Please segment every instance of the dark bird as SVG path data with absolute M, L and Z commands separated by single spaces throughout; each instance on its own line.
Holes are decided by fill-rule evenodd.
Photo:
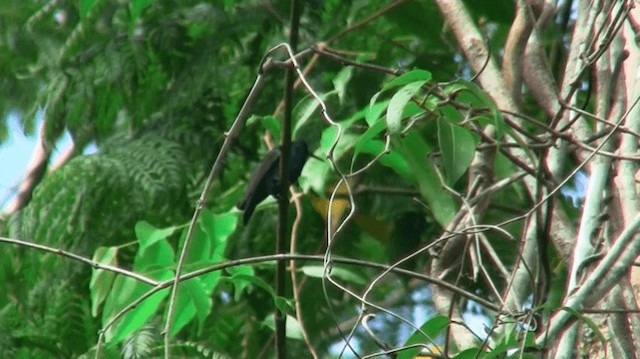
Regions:
M 257 205 L 270 195 L 272 195 L 277 198 L 279 190 L 278 176 L 281 151 L 280 146 L 270 151 L 261 161 L 257 169 L 253 173 L 249 181 L 244 197 L 237 206 L 237 208 L 244 211 L 243 220 L 244 224 L 247 224 Z M 291 146 L 289 160 L 289 184 L 295 183 L 300 175 L 305 163 L 309 156 L 309 152 L 306 142 L 302 140 L 296 140 Z

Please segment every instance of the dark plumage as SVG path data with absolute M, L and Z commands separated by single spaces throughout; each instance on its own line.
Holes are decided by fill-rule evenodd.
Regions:
M 278 146 L 268 153 L 261 161 L 259 166 L 253 173 L 249 181 L 244 197 L 237 206 L 237 208 L 244 211 L 243 220 L 244 224 L 247 224 L 257 205 L 270 195 L 277 197 L 279 189 L 278 179 L 279 163 L 281 150 Z M 298 140 L 292 143 L 289 159 L 289 183 L 292 184 L 296 182 L 301 173 L 309 154 L 306 142 L 302 140 Z

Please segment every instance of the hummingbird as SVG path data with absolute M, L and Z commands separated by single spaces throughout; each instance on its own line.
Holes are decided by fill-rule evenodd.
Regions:
M 244 211 L 243 222 L 246 226 L 257 205 L 270 195 L 278 199 L 279 189 L 278 175 L 281 152 L 280 146 L 270 151 L 261 161 L 258 167 L 251 176 L 245 193 L 241 201 L 238 203 L 237 208 Z M 296 140 L 291 146 L 289 160 L 289 183 L 292 184 L 296 182 L 310 154 L 305 140 Z

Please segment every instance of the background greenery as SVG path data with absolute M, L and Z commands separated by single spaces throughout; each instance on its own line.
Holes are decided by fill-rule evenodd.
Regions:
M 472 76 L 473 72 L 435 2 L 429 1 L 302 1 L 300 49 L 325 46 L 335 57 L 310 53 L 299 59 L 312 89 L 318 93 L 343 132 L 325 122 L 303 85 L 295 91 L 294 137 L 305 139 L 314 153 L 325 161 L 310 159 L 299 181 L 301 222 L 296 231 L 296 252 L 349 258 L 364 261 L 354 266 L 333 262 L 332 278 L 345 287 L 330 284 L 320 262 L 308 259 L 296 262 L 301 324 L 295 320 L 291 279 L 284 299 L 274 296 L 274 262 L 242 264 L 204 274 L 181 284 L 171 336 L 172 353 L 184 357 L 271 357 L 274 350 L 273 312 L 276 305 L 290 315 L 287 353 L 307 357 L 311 343 L 320 357 L 354 355 L 341 341 L 350 334 L 354 351 L 361 356 L 417 342 L 426 348 L 447 348 L 448 356 L 465 346 L 444 341 L 450 318 L 432 306 L 430 284 L 405 274 L 391 274 L 373 282 L 381 270 L 365 263 L 392 263 L 406 258 L 399 266 L 416 274 L 433 274 L 430 262 L 436 249 L 417 251 L 435 241 L 473 198 L 470 165 L 483 149 L 490 148 L 491 184 L 524 171 L 504 149 L 501 139 L 546 134 L 533 120 L 549 122 L 549 116 L 525 90 L 519 115 L 532 119 L 517 129 Z M 38 133 L 37 110 L 43 109 L 41 136 L 46 165 L 51 147 L 66 129 L 72 135 L 74 156 L 54 171 L 37 176 L 32 195 L 1 221 L 3 235 L 56 248 L 142 274 L 156 283 L 171 279 L 193 210 L 214 160 L 255 79 L 265 52 L 288 38 L 290 1 L 53 0 L 49 1 L 7 1 L 0 3 L 0 114 L 0 141 L 7 140 L 7 113 L 18 113 L 25 133 Z M 0 252 L 0 357 L 93 357 L 102 331 L 101 356 L 133 358 L 160 356 L 170 289 L 161 289 L 107 328 L 110 320 L 154 286 L 49 253 L 3 243 Z M 235 207 L 252 170 L 268 150 L 264 134 L 275 144 L 280 141 L 284 71 L 278 68 L 266 72 L 266 86 L 251 111 L 252 116 L 224 161 L 224 169 L 214 183 L 196 229 L 184 269 L 187 273 L 226 261 L 274 254 L 277 212 L 273 200 L 260 207 L 246 227 Z M 494 60 L 503 54 L 516 9 L 515 2 L 470 0 L 463 2 L 488 43 Z M 480 278 L 467 263 L 472 258 L 466 245 L 446 278 L 460 288 L 498 305 L 498 295 L 509 287 L 499 266 L 486 263 Z M 481 212 L 481 223 L 498 224 L 529 212 L 538 199 L 519 181 L 498 188 Z M 540 33 L 551 72 L 561 78 L 572 20 L 568 1 Z M 508 272 L 515 268 L 527 221 L 519 220 L 502 225 L 511 238 L 496 230 L 483 234 Z M 535 333 L 518 328 L 500 332 L 488 347 L 495 355 L 531 344 Z M 564 260 L 552 247 L 549 252 L 555 277 L 548 311 L 559 307 L 566 277 Z M 482 318 L 493 325 L 497 309 L 476 305 L 457 295 L 454 300 L 472 326 Z M 368 301 L 386 309 L 369 322 L 372 334 L 357 319 Z M 517 143 L 533 160 L 541 156 L 549 142 L 528 140 Z M 571 202 L 558 195 L 554 201 L 575 226 L 579 217 Z M 342 173 L 347 174 L 353 201 L 343 185 L 332 203 L 328 201 Z M 589 79 L 576 95 L 590 111 Z M 540 281 L 533 279 L 525 294 L 530 308 Z M 569 157 L 561 172 L 570 174 L 577 162 Z M 486 334 L 482 335 L 466 355 L 476 355 Z M 99 151 L 86 157 L 81 151 L 95 143 Z M 350 209 L 354 212 L 343 229 L 335 233 Z M 421 346 L 400 353 L 407 357 L 417 354 Z M 355 297 L 370 288 L 366 302 Z M 327 225 L 328 207 L 332 208 L 332 225 Z M 528 174 L 543 183 L 540 171 Z M 282 52 L 275 52 L 275 60 L 287 60 Z M 290 205 L 290 223 L 298 212 Z M 309 338 L 306 344 L 299 326 L 303 326 Z M 486 138 L 490 130 L 497 142 Z

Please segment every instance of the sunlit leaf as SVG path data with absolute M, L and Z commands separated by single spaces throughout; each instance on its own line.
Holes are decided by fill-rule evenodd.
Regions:
M 391 134 L 396 134 L 400 132 L 401 128 L 401 120 L 402 120 L 405 107 L 411 99 L 420 89 L 424 85 L 425 81 L 421 81 L 415 82 L 406 85 L 393 95 L 389 103 L 387 110 L 387 117 L 386 115 L 387 126 Z
M 423 83 L 431 80 L 432 76 L 429 71 L 417 69 L 405 73 L 395 78 L 383 86 L 383 91 L 392 88 L 402 86 L 416 82 L 421 82 Z
M 446 178 L 449 185 L 453 185 L 466 171 L 469 167 L 473 159 L 476 147 L 476 140 L 470 131 L 463 127 L 456 125 L 453 121 L 446 117 L 447 112 L 445 112 L 445 118 L 438 118 L 438 136 Z
M 91 298 L 91 312 L 94 317 L 98 315 L 98 308 L 106 298 L 116 277 L 116 274 L 112 272 L 99 269 L 93 269 L 90 282 Z M 93 260 L 102 264 L 113 265 L 113 266 L 117 265 L 117 253 L 118 251 L 116 247 L 100 247 L 94 252 Z
M 335 266 L 331 268 L 330 275 L 348 282 L 361 285 L 366 284 L 366 279 L 361 277 L 360 275 L 354 272 L 342 267 L 335 267 Z M 318 278 L 322 278 L 325 274 L 325 269 L 323 266 L 315 265 L 306 265 L 301 268 L 301 270 L 304 274 L 310 277 Z
M 87 15 L 96 2 L 96 0 L 80 0 L 79 5 L 79 14 L 82 21 L 86 20 Z
M 348 66 L 343 68 L 332 80 L 334 87 L 336 93 L 337 93 L 341 105 L 344 101 L 346 96 L 347 86 L 352 77 L 353 71 L 353 67 Z
M 135 230 L 136 236 L 139 242 L 139 250 L 141 255 L 144 255 L 145 250 L 150 246 L 159 241 L 163 240 L 172 235 L 175 231 L 177 227 L 157 228 L 149 223 L 145 221 L 138 221 L 135 226 Z
M 404 344 L 404 346 L 410 346 L 416 344 L 422 344 L 426 347 L 428 347 L 437 354 L 442 354 L 435 344 L 440 341 L 436 341 L 437 338 L 450 323 L 449 318 L 445 316 L 437 315 L 429 320 L 420 327 L 420 331 L 414 331 Z M 422 351 L 422 347 L 418 347 L 405 350 L 398 354 L 398 359 L 410 359 Z
M 303 339 L 302 332 L 300 325 L 297 320 L 293 317 L 287 314 L 286 319 L 286 337 L 290 339 L 294 339 L 301 340 Z M 273 314 L 268 315 L 263 322 L 263 325 L 269 328 L 275 332 L 275 319 Z
M 105 338 L 107 342 L 120 342 L 128 335 L 141 328 L 159 310 L 160 306 L 164 299 L 169 293 L 169 289 L 164 289 L 159 291 L 147 298 L 127 313 L 105 332 Z M 131 303 L 152 289 L 152 286 L 140 282 L 128 277 L 118 276 L 114 282 L 113 288 L 105 303 L 102 320 L 103 325 L 107 324 L 115 315 Z M 154 273 L 153 278 L 158 280 L 171 278 L 173 274 L 169 271 L 158 268 L 155 269 L 150 267 L 148 270 Z
M 416 132 L 410 132 L 403 138 L 394 140 L 394 147 L 406 161 L 418 185 L 419 191 L 437 220 L 444 228 L 449 223 L 454 216 L 457 210 L 457 206 L 452 196 L 442 188 L 437 174 L 428 156 L 431 151 L 422 138 Z

